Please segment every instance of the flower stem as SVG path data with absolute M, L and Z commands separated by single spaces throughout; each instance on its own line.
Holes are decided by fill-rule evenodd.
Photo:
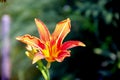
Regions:
M 45 80 L 50 80 L 49 68 L 47 66 L 43 66 L 45 65 L 41 62 L 43 61 L 38 61 L 37 64 L 38 64 L 38 68 L 41 72 Z
M 49 67 L 50 69 L 51 64 L 52 63 L 48 62 L 46 68 L 47 68 L 46 71 L 47 69 L 47 74 L 50 79 Z

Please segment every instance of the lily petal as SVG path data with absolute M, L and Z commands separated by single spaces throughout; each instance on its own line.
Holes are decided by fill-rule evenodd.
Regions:
M 57 41 L 55 42 L 59 44 L 57 45 L 60 46 L 61 45 L 63 40 L 65 37 L 70 31 L 71 26 L 70 23 L 70 19 L 69 18 L 67 19 L 62 21 L 57 24 L 55 29 L 52 35 L 52 38 Z
M 70 51 L 64 50 L 62 50 L 59 54 L 57 58 L 56 57 L 56 61 L 61 62 L 65 59 L 64 58 L 71 56 L 70 55 Z
M 33 59 L 32 64 L 36 63 L 37 61 L 45 58 L 44 55 L 43 56 L 40 52 L 35 54 Z
M 28 45 L 33 46 L 37 48 L 39 48 L 44 49 L 45 47 L 45 45 L 41 42 L 39 38 L 32 36 L 28 34 L 27 34 L 23 36 L 20 36 L 16 37 L 16 39 Z
M 24 53 L 31 59 L 33 59 L 34 55 L 31 53 L 27 51 Z
M 37 26 L 40 37 L 41 40 L 46 41 L 50 41 L 50 33 L 48 29 L 44 23 L 40 20 L 35 18 L 35 22 Z
M 65 41 L 61 47 L 62 50 L 68 49 L 78 46 L 82 46 L 84 47 L 87 46 L 83 43 L 79 41 L 66 41 L 66 43 Z

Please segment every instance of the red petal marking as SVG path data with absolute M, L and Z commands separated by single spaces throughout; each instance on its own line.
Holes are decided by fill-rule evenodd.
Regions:
M 43 49 L 45 48 L 45 45 L 41 42 L 39 38 L 32 36 L 28 34 L 27 34 L 23 36 L 20 36 L 16 37 L 16 39 L 28 45 L 32 46 Z
M 70 51 L 64 50 L 62 50 L 59 54 L 57 58 L 54 58 L 57 60 L 55 61 L 62 62 L 64 59 L 65 58 L 70 56 Z
M 36 63 L 37 61 L 45 58 L 44 55 L 43 55 L 39 52 L 40 53 L 36 53 L 34 56 L 32 64 Z
M 50 41 L 50 34 L 47 27 L 46 26 L 41 20 L 35 18 L 35 22 L 37 26 L 40 37 L 41 40 L 46 41 Z
M 66 43 L 65 41 L 61 47 L 62 50 L 64 50 L 72 48 L 78 46 L 83 46 L 84 48 L 85 44 L 79 41 L 66 41 Z
M 55 29 L 52 35 L 53 40 L 56 40 L 56 42 L 58 45 L 59 47 L 61 45 L 63 40 L 65 37 L 70 31 L 71 26 L 70 23 L 70 19 L 69 18 L 67 19 L 62 21 L 57 24 Z

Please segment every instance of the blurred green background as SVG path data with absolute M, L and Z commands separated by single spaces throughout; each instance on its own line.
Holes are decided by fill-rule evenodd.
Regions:
M 69 17 L 71 20 L 71 24 L 72 26 L 71 31 L 67 37 L 66 36 L 65 41 L 68 40 L 79 40 L 85 43 L 86 47 L 85 48 L 81 47 L 72 48 L 71 57 L 67 58 L 61 63 L 56 62 L 52 63 L 51 69 L 50 70 L 51 76 L 51 80 L 120 80 L 120 44 L 119 46 L 120 38 L 120 21 L 119 23 L 120 15 L 120 11 L 119 6 L 117 0 L 63 0 L 9 0 L 5 3 L 0 3 L 0 20 L 4 14 L 5 14 L 9 15 L 11 19 L 10 32 L 10 48 L 11 70 L 11 80 L 42 80 L 41 75 L 41 73 L 37 70 L 36 65 L 32 65 L 31 61 L 24 53 L 26 49 L 24 44 L 17 41 L 16 41 L 15 37 L 18 36 L 26 34 L 30 34 L 34 36 L 39 36 L 34 20 L 34 18 L 38 18 L 42 20 L 48 27 L 51 33 L 52 33 L 55 27 L 56 23 Z M 2 41 L 2 37 L 0 34 L 0 49 L 2 45 L 1 39 Z M 1 52 L 0 53 L 0 64 L 1 62 L 1 57 L 2 59 Z M 1 28 L 0 26 L 0 31 L 2 31 Z

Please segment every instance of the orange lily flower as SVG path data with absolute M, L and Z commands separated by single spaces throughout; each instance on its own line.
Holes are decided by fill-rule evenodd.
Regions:
M 44 23 L 40 20 L 39 19 L 35 19 L 35 22 L 37 26 L 40 37 L 41 38 L 34 37 L 36 36 L 32 36 L 28 34 L 27 34 L 23 36 L 18 36 L 16 39 L 28 45 L 27 47 L 26 47 L 28 51 L 26 52 L 27 56 L 31 58 L 33 61 L 33 63 L 36 63 L 38 60 L 45 59 L 49 62 L 53 62 L 55 61 L 62 62 L 64 59 L 65 58 L 70 56 L 70 50 L 68 49 L 78 46 L 85 46 L 85 44 L 79 41 L 67 41 L 62 44 L 63 40 L 70 31 L 71 26 L 70 21 L 70 20 L 68 17 L 67 19 L 62 21 L 57 24 L 55 29 L 53 33 L 51 35 L 50 32 L 49 33 L 48 29 Z

